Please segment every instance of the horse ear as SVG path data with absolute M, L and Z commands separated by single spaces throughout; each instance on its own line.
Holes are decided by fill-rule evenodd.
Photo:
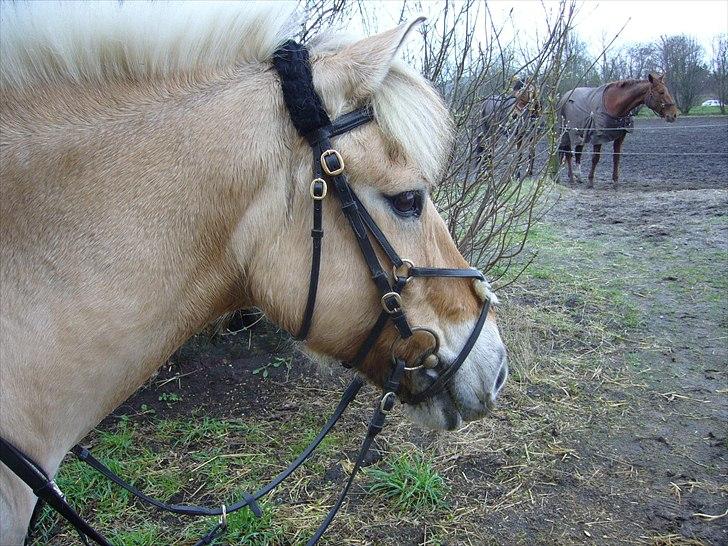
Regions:
M 425 17 L 420 17 L 409 23 L 405 23 L 385 32 L 366 38 L 348 45 L 331 56 L 325 56 L 314 63 L 314 76 L 321 84 L 320 89 L 327 95 L 337 90 L 344 93 L 344 99 L 357 100 L 371 96 L 380 86 L 387 74 L 396 54 L 409 34 L 424 21 Z
M 655 78 L 652 73 L 648 73 L 648 79 L 651 84 L 654 84 Z

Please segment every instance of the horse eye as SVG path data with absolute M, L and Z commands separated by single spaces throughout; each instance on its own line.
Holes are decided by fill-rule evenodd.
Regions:
M 421 192 L 415 191 L 407 191 L 391 196 L 387 196 L 395 213 L 403 217 L 416 216 L 420 215 L 422 208 L 422 197 Z

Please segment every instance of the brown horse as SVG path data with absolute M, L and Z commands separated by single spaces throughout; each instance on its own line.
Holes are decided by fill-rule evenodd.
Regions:
M 602 144 L 613 141 L 613 165 L 612 178 L 614 185 L 618 183 L 620 154 L 626 134 L 632 130 L 634 111 L 644 104 L 667 121 L 674 122 L 679 114 L 676 105 L 665 84 L 663 75 L 648 74 L 648 80 L 625 80 L 612 82 L 597 88 L 577 88 L 563 95 L 558 105 L 559 118 L 561 123 L 562 137 L 559 150 L 567 164 L 569 181 L 573 184 L 575 179 L 572 164 L 572 147 L 577 167 L 577 178 L 580 182 L 581 159 L 583 147 L 587 144 L 592 144 L 593 148 L 591 167 L 588 178 L 588 187 L 593 187 L 594 174 L 600 157 Z
M 476 151 L 478 163 L 484 156 L 491 159 L 497 144 L 499 152 L 506 153 L 510 147 L 510 143 L 514 143 L 520 168 L 520 152 L 524 139 L 528 139 L 531 131 L 535 126 L 535 121 L 540 117 L 540 104 L 536 87 L 531 82 L 515 79 L 512 94 L 488 97 L 483 100 L 482 113 L 482 123 L 476 141 Z M 535 159 L 535 146 L 530 144 L 528 150 L 528 164 L 525 176 L 532 176 Z M 500 146 L 502 138 L 508 139 L 504 146 Z
M 284 5 L 249 3 L 16 3 L 2 5 L 0 92 L 0 274 L 0 436 L 31 457 L 52 477 L 68 450 L 141 385 L 191 335 L 225 312 L 255 305 L 284 330 L 298 331 L 306 306 L 311 258 L 312 157 L 308 143 L 296 132 L 283 99 L 280 80 L 271 63 L 273 54 L 298 28 Z M 350 186 L 395 249 L 418 266 L 467 268 L 428 194 L 444 169 L 452 142 L 451 120 L 443 101 L 423 77 L 394 59 L 412 24 L 356 42 L 320 37 L 309 47 L 314 86 L 330 119 L 369 104 L 375 120 L 332 139 L 345 162 Z M 472 341 L 464 361 L 443 392 L 407 409 L 412 419 L 432 428 L 449 429 L 487 414 L 507 378 L 506 353 L 491 311 L 477 337 L 469 340 L 489 294 L 486 283 L 465 278 L 422 278 L 402 288 L 402 304 L 412 324 L 425 326 L 441 340 L 437 357 L 446 366 Z M 324 359 L 350 361 L 378 318 L 384 305 L 354 235 L 340 209 L 328 201 L 322 210 L 325 229 L 318 296 L 305 350 Z M 21 544 L 37 497 L 0 463 L 0 544 Z M 359 368 L 363 375 L 380 387 L 389 373 L 397 330 L 389 325 Z M 409 371 L 403 381 L 403 394 L 417 393 L 432 383 L 432 369 Z M 403 351 L 414 356 L 432 348 L 431 338 L 415 337 Z

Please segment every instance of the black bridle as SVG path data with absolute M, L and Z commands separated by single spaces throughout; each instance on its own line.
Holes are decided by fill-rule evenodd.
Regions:
M 369 107 L 360 108 L 342 116 L 331 122 L 318 95 L 314 90 L 307 49 L 289 40 L 274 55 L 274 65 L 280 76 L 284 100 L 294 127 L 308 143 L 313 152 L 313 177 L 309 192 L 313 202 L 312 257 L 308 296 L 301 326 L 297 338 L 301 340 L 306 339 L 311 326 L 318 287 L 323 234 L 322 215 L 322 203 L 330 193 L 334 195 L 348 221 L 380 297 L 382 312 L 352 360 L 345 366 L 356 368 L 360 367 L 390 321 L 396 329 L 400 340 L 407 340 L 417 331 L 424 331 L 434 338 L 432 348 L 420 356 L 406 371 L 412 371 L 427 367 L 434 369 L 439 377 L 423 391 L 404 398 L 405 403 L 418 404 L 443 391 L 465 360 L 477 339 L 487 317 L 491 301 L 487 297 L 474 328 L 464 346 L 454 361 L 446 366 L 436 354 L 440 343 L 437 334 L 431 329 L 423 327 L 412 327 L 407 319 L 401 291 L 412 279 L 439 277 L 485 280 L 480 272 L 471 268 L 443 268 L 417 267 L 409 260 L 401 258 L 351 188 L 346 177 L 344 159 L 332 144 L 331 139 L 372 121 L 375 115 Z M 373 238 L 391 263 L 391 278 L 377 257 L 371 238 Z M 392 351 L 392 366 L 398 358 Z
M 644 104 L 649 108 L 655 112 L 661 117 L 665 117 L 665 112 L 668 108 L 676 106 L 674 102 L 667 102 L 662 98 L 658 99 L 655 94 L 654 87 L 651 83 L 651 86 L 649 92 L 643 100 Z
M 349 223 L 380 297 L 382 311 L 353 359 L 344 365 L 359 369 L 388 324 L 393 323 L 399 336 L 391 346 L 390 372 L 383 385 L 383 392 L 375 407 L 351 474 L 337 501 L 307 544 L 313 546 L 321 538 L 341 506 L 375 437 L 382 430 L 386 415 L 392 410 L 398 395 L 405 403 L 418 404 L 443 391 L 464 362 L 478 338 L 488 314 L 491 302 L 487 296 L 472 332 L 455 360 L 447 365 L 438 357 L 439 337 L 431 328 L 410 326 L 401 296 L 404 289 L 412 279 L 438 277 L 484 280 L 483 274 L 473 269 L 461 269 L 418 267 L 399 256 L 349 185 L 342 156 L 332 145 L 331 139 L 372 121 L 374 117 L 371 107 L 357 109 L 331 122 L 314 88 L 307 49 L 291 40 L 275 51 L 273 64 L 280 78 L 285 104 L 296 131 L 309 143 L 313 153 L 313 179 L 308 190 L 313 203 L 312 258 L 308 295 L 302 323 L 297 339 L 305 339 L 310 331 L 318 289 L 323 232 L 323 201 L 331 194 L 336 197 Z M 306 460 L 333 427 L 365 383 L 358 375 L 346 390 L 336 409 L 317 436 L 299 456 L 271 482 L 253 494 L 246 494 L 236 504 L 212 508 L 165 503 L 146 495 L 111 471 L 85 448 L 78 445 L 71 450 L 75 455 L 143 502 L 172 513 L 189 515 L 220 516 L 219 522 L 195 546 L 209 544 L 227 527 L 226 515 L 247 506 L 258 516 L 263 515 L 257 501 L 281 483 Z M 45 501 L 74 527 L 85 544 L 89 538 L 101 546 L 111 546 L 110 542 L 75 512 L 53 480 L 30 457 L 0 437 L 0 460 L 33 490 L 41 502 Z M 433 337 L 433 345 L 409 366 L 396 353 L 399 342 L 410 338 L 419 330 Z M 434 370 L 436 378 L 421 392 L 404 396 L 400 391 L 403 374 L 424 368 Z M 391 278 L 377 257 L 371 238 L 375 240 L 391 264 Z

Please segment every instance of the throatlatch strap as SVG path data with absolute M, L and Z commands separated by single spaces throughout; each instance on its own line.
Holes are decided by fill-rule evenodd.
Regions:
M 321 154 L 332 147 L 328 137 L 339 135 L 367 123 L 373 119 L 373 111 L 369 108 L 361 108 L 338 118 L 331 125 L 317 128 L 304 135 L 311 145 L 313 153 L 313 174 L 314 178 L 309 192 L 313 201 L 312 240 L 312 258 L 308 294 L 303 319 L 299 331 L 294 337 L 299 340 L 305 340 L 310 330 L 315 306 L 320 268 L 322 241 L 324 233 L 322 222 L 322 207 L 327 187 L 321 163 Z M 319 185 L 323 185 L 323 194 L 318 196 L 315 192 Z M 378 283 L 379 288 L 383 288 L 383 284 Z
M 316 155 L 318 149 L 314 149 L 314 178 L 309 189 L 310 196 L 313 201 L 313 210 L 311 235 L 312 239 L 312 257 L 308 293 L 304 314 L 300 329 L 294 337 L 299 340 L 305 340 L 310 330 L 312 320 L 315 307 L 320 270 L 322 243 L 324 233 L 322 219 L 322 206 L 327 190 L 326 183 L 323 179 L 323 171 Z M 318 186 L 321 186 L 321 193 L 317 194 Z

